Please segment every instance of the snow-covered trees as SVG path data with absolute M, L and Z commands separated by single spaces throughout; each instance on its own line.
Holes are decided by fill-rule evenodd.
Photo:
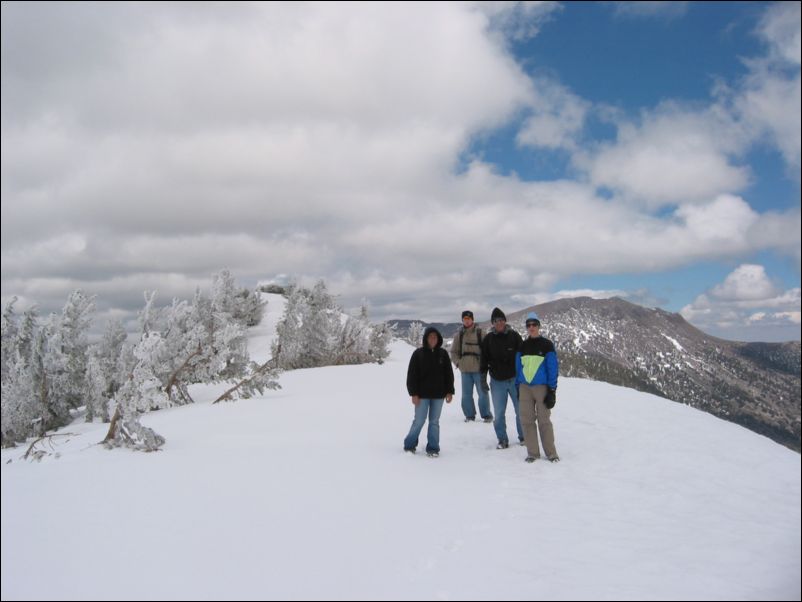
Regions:
M 330 295 L 324 282 L 320 280 L 311 290 L 295 285 L 289 288 L 284 316 L 277 327 L 277 338 L 273 346 L 273 355 L 280 367 L 286 369 L 306 368 L 330 365 L 356 364 L 374 362 L 381 363 L 389 354 L 388 347 L 392 334 L 388 326 L 370 324 L 367 307 L 363 305 L 358 316 L 346 316 Z
M 276 371 L 255 365 L 249 358 L 246 333 L 248 325 L 260 322 L 265 305 L 255 294 L 239 292 L 230 273 L 224 269 L 213 277 L 211 296 L 207 296 L 197 290 L 192 303 L 174 300 L 171 306 L 157 310 L 154 306 L 154 295 L 145 295 L 146 304 L 141 314 L 142 334 L 133 351 L 134 362 L 128 377 L 122 384 L 117 394 L 118 410 L 115 414 L 105 442 L 109 445 L 121 445 L 148 450 L 155 449 L 164 442 L 160 437 L 139 423 L 138 416 L 144 412 L 174 405 L 182 405 L 193 401 L 188 388 L 192 384 L 237 381 L 227 393 L 225 399 L 248 396 L 266 388 L 277 388 Z
M 89 297 L 79 289 L 70 294 L 59 319 L 52 327 L 50 345 L 59 347 L 58 351 L 63 355 L 63 380 L 61 394 L 70 408 L 76 408 L 82 404 L 84 392 L 86 387 L 85 380 L 87 363 L 88 341 L 88 333 L 95 310 L 94 296 Z
M 93 382 L 87 382 L 87 421 L 91 420 L 95 415 L 99 415 L 103 422 L 109 422 L 109 400 L 114 398 L 122 383 L 127 378 L 128 372 L 127 368 L 132 364 L 132 360 L 126 363 L 125 358 L 127 334 L 120 320 L 110 320 L 100 342 L 89 360 L 87 379 Z M 132 348 L 128 346 L 128 352 L 132 354 Z M 90 365 L 94 359 L 96 365 Z M 90 399 L 95 401 L 90 406 Z M 90 408 L 93 408 L 90 416 Z
M 87 334 L 94 306 L 93 299 L 85 296 L 81 291 L 75 291 L 70 297 L 61 315 L 52 315 L 41 324 L 38 320 L 35 307 L 27 310 L 20 325 L 13 312 L 13 299 L 4 310 L 2 329 L 3 345 L 2 368 L 2 416 L 1 437 L 3 446 L 11 446 L 33 435 L 43 435 L 46 431 L 66 425 L 71 420 L 70 409 L 81 405 L 85 388 L 85 377 L 88 345 Z
M 26 311 L 21 321 L 14 311 L 15 298 L 6 306 L 2 315 L 2 445 L 8 446 L 67 424 L 72 418 L 70 411 L 85 405 L 87 422 L 99 417 L 105 422 L 111 422 L 105 444 L 112 446 L 122 445 L 145 450 L 157 449 L 164 439 L 138 422 L 143 412 L 192 402 L 188 386 L 198 383 L 230 382 L 234 385 L 220 398 L 232 399 L 277 386 L 275 366 L 254 364 L 248 356 L 246 330 L 261 320 L 266 304 L 252 291 L 238 288 L 228 269 L 214 275 L 210 295 L 197 290 L 193 301 L 175 299 L 169 307 L 156 307 L 154 293 L 145 295 L 145 305 L 140 314 L 141 333 L 134 344 L 125 344 L 128 336 L 119 320 L 110 322 L 100 341 L 90 346 L 88 335 L 95 307 L 94 299 L 77 290 L 71 294 L 61 313 L 39 321 L 35 307 Z M 115 405 L 114 417 L 108 416 L 111 403 Z
M 41 437 L 71 421 L 76 410 L 83 406 L 87 423 L 99 419 L 110 424 L 104 444 L 111 447 L 124 446 L 148 451 L 160 448 L 165 439 L 140 423 L 142 413 L 192 402 L 191 386 L 197 384 L 228 383 L 228 387 L 215 401 L 235 399 L 278 388 L 277 377 L 280 369 L 375 362 L 380 363 L 388 356 L 392 330 L 385 324 L 371 324 L 366 304 L 356 314 L 348 315 L 339 307 L 322 280 L 310 289 L 294 286 L 289 289 L 285 314 L 277 329 L 272 359 L 260 365 L 250 360 L 248 350 L 247 329 L 261 321 L 266 303 L 254 291 L 238 288 L 229 270 L 214 275 L 209 292 L 198 290 L 191 300 L 174 299 L 168 306 L 157 306 L 155 293 L 146 293 L 140 317 L 140 333 L 131 340 L 119 320 L 110 322 L 97 343 L 89 345 L 89 330 L 95 310 L 94 298 L 76 290 L 69 297 L 61 312 L 40 320 L 34 307 L 21 318 L 14 313 L 14 299 L 7 305 L 2 315 L 2 445 L 12 445 L 34 435 Z
M 165 352 L 165 344 L 160 332 L 145 332 L 134 348 L 133 353 L 136 363 L 128 379 L 123 383 L 116 396 L 117 406 L 104 442 L 109 447 L 124 446 L 145 451 L 154 451 L 164 444 L 164 438 L 139 422 L 139 416 L 146 411 L 169 407 L 170 403 L 169 397 L 165 392 L 162 381 L 156 374 Z
M 406 341 L 417 348 L 422 346 L 423 333 L 425 329 L 423 322 L 415 321 L 410 324 L 407 332 Z

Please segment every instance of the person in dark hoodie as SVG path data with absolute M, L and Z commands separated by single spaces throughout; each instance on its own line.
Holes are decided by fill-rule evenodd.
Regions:
M 519 411 L 519 403 L 516 382 L 516 354 L 522 342 L 521 336 L 507 325 L 505 315 L 497 306 L 491 313 L 492 328 L 482 341 L 481 363 L 480 370 L 485 375 L 490 372 L 490 387 L 495 417 L 494 426 L 498 442 L 497 449 L 505 449 L 509 447 L 506 424 L 507 395 L 511 398 L 516 417 L 516 424 L 519 441 L 523 445 L 524 438 Z
M 404 451 L 415 453 L 418 444 L 419 436 L 427 417 L 429 421 L 426 452 L 429 457 L 438 457 L 440 452 L 439 435 L 439 420 L 444 400 L 450 404 L 455 391 L 453 371 L 448 353 L 442 348 L 443 338 L 437 328 L 427 327 L 423 336 L 423 347 L 416 349 L 410 359 L 407 376 L 407 387 L 412 403 L 415 407 L 414 418 L 409 432 L 404 441 Z

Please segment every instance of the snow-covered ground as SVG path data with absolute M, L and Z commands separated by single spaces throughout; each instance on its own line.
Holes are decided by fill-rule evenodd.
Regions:
M 524 463 L 524 447 L 496 451 L 492 424 L 463 423 L 458 398 L 442 412 L 440 459 L 402 453 L 402 442 L 413 416 L 404 381 L 411 347 L 397 341 L 386 364 L 299 370 L 281 375 L 282 389 L 256 399 L 210 405 L 222 387 L 195 388 L 197 405 L 151 413 L 142 420 L 168 439 L 162 451 L 150 454 L 100 448 L 106 425 L 77 422 L 65 430 L 74 434 L 39 464 L 20 460 L 25 448 L 2 451 L 2 599 L 343 599 L 463 599 L 524 600 L 575 599 L 800 600 L 800 455 L 747 430 L 685 406 L 633 390 L 577 379 L 562 379 L 553 418 L 560 463 Z M 269 316 L 252 334 L 253 350 L 264 359 L 281 305 L 272 297 Z

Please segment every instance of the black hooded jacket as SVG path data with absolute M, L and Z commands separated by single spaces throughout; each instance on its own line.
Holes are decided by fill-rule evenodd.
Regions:
M 521 336 L 514 330 L 507 326 L 502 333 L 498 333 L 493 329 L 485 336 L 482 342 L 481 362 L 480 371 L 485 373 L 489 370 L 491 376 L 497 380 L 507 380 L 516 377 L 516 354 L 522 342 Z
M 443 339 L 437 328 L 427 327 L 423 336 L 423 347 L 415 350 L 412 355 L 409 364 L 407 378 L 407 388 L 410 396 L 418 396 L 425 399 L 442 399 L 448 394 L 454 394 L 454 376 L 453 371 L 448 353 L 442 347 Z M 435 348 L 428 348 L 427 337 L 432 332 L 436 332 L 438 339 Z

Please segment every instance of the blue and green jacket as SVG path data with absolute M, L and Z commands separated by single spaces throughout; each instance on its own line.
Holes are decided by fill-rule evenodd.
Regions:
M 559 368 L 558 361 L 554 345 L 549 339 L 540 336 L 534 338 L 530 337 L 523 341 L 516 355 L 516 384 L 539 385 L 545 385 L 550 389 L 556 389 L 557 385 Z

